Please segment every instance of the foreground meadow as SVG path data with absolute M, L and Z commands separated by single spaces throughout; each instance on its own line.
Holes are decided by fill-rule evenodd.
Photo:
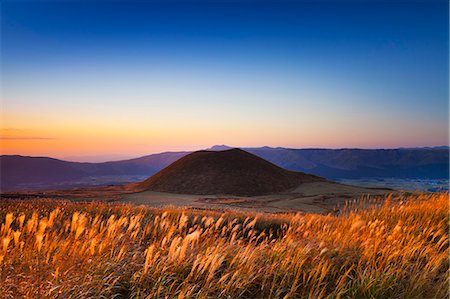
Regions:
M 428 194 L 417 196 L 404 196 L 392 197 L 385 201 L 368 199 L 350 202 L 338 216 L 305 214 L 243 214 L 236 212 L 197 211 L 178 209 L 153 209 L 123 205 L 46 200 L 0 200 L 0 298 L 264 298 L 444 298 L 448 296 L 449 255 L 448 242 L 448 194 Z

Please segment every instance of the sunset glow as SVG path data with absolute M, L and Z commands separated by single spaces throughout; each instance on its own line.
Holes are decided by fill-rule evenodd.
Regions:
M 44 156 L 83 161 L 99 161 L 140 156 L 156 152 L 207 148 L 215 144 L 252 147 L 263 146 L 340 148 L 344 147 L 383 148 L 448 145 L 448 17 L 444 2 L 395 4 L 370 2 L 363 5 L 298 3 L 268 3 L 260 4 L 206 3 L 195 8 L 188 3 L 175 7 L 161 2 L 129 3 L 22 2 L 2 2 L 2 57 L 1 154 Z

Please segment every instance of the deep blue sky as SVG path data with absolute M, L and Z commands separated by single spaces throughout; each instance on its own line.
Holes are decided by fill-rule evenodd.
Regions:
M 30 148 L 60 148 L 53 155 L 69 154 L 63 144 L 78 144 L 88 137 L 109 144 L 111 138 L 130 144 L 130 148 L 120 148 L 113 154 L 140 153 L 162 149 L 198 147 L 215 143 L 225 143 L 244 146 L 259 145 L 302 147 L 386 147 L 448 144 L 448 3 L 444 1 L 399 2 L 375 1 L 344 2 L 335 0 L 330 2 L 275 2 L 249 1 L 157 2 L 19 1 L 4 1 L 1 8 L 2 94 L 5 133 L 14 131 L 55 140 L 52 145 L 19 145 Z M 99 154 L 102 150 L 100 146 L 94 153 L 80 147 L 79 154 Z M 10 151 L 21 151 L 16 144 Z

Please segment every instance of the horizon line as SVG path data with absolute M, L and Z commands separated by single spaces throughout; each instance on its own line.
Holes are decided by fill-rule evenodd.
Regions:
M 303 147 L 296 148 L 294 147 L 284 147 L 280 146 L 276 147 L 268 146 L 258 146 L 254 147 L 242 146 L 230 146 L 222 144 L 222 145 L 217 144 L 210 147 L 193 150 L 171 150 L 156 152 L 138 156 L 114 155 L 109 155 L 119 157 L 116 160 L 111 159 L 94 161 L 81 160 L 84 158 L 90 158 L 101 157 L 101 155 L 72 156 L 63 157 L 59 158 L 50 156 L 38 156 L 18 154 L 0 154 L 0 157 L 11 157 L 15 156 L 19 157 L 42 158 L 46 158 L 69 162 L 84 163 L 102 163 L 122 161 L 142 158 L 148 156 L 169 153 L 184 153 L 182 152 L 190 153 L 198 151 L 210 150 L 214 151 L 213 147 L 226 147 L 226 150 L 236 148 L 245 150 L 246 149 L 261 149 L 265 148 L 270 149 L 302 150 L 406 150 L 429 149 L 450 149 L 450 145 L 421 146 L 386 147 L 369 148 L 357 147 Z

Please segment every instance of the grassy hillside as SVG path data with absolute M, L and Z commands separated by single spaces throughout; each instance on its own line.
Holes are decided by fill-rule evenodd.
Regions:
M 322 178 L 299 172 L 288 171 L 245 151 L 238 149 L 231 149 L 223 151 L 196 151 L 178 160 L 146 180 L 136 185 L 136 191 L 148 190 L 181 194 L 211 195 L 220 194 L 243 196 L 253 196 L 275 194 L 298 186 L 303 183 L 326 181 Z
M 224 213 L 175 209 L 152 209 L 127 205 L 115 205 L 47 200 L 30 201 L 0 200 L 0 292 L 3 298 L 34 297 L 57 298 L 97 298 L 102 297 L 175 298 L 327 298 L 355 297 L 374 298 L 447 298 L 449 266 L 448 255 L 448 193 L 410 197 L 393 197 L 385 202 L 366 200 L 350 202 L 339 216 L 326 216 L 303 214 L 288 215 Z

